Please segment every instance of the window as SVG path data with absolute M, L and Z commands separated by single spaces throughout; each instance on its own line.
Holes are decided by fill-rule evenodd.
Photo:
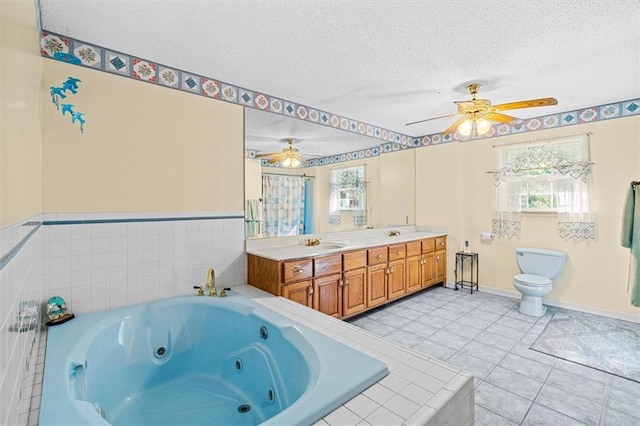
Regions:
M 365 209 L 366 202 L 365 195 L 365 166 L 357 166 L 353 167 L 331 170 L 331 190 L 330 211 L 361 210 Z
M 342 221 L 343 212 L 350 210 L 354 226 L 366 226 L 367 221 L 366 210 L 366 196 L 365 165 L 331 170 L 330 181 L 329 216 L 329 224 L 335 226 L 340 225 Z
M 591 209 L 590 182 L 591 168 L 587 135 L 574 136 L 496 147 L 496 161 L 497 169 L 494 174 L 494 206 L 493 229 L 498 236 L 520 236 L 520 212 L 536 212 L 557 213 L 559 230 L 561 238 L 595 239 L 595 223 Z

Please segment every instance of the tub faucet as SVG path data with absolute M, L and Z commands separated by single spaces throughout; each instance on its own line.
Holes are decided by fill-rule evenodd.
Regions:
M 213 268 L 209 268 L 207 274 L 206 287 L 210 289 L 209 292 L 209 296 L 215 296 L 217 295 L 217 291 L 215 285 L 215 272 Z

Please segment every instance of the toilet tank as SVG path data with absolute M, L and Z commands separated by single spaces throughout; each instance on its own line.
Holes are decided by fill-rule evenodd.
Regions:
M 534 248 L 516 248 L 516 256 L 518 265 L 523 273 L 537 275 L 553 279 L 557 278 L 561 273 L 564 267 L 566 259 L 566 253 L 562 251 Z

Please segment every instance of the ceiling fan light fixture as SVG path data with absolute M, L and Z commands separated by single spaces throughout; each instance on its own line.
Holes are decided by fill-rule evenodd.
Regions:
M 458 130 L 459 134 L 466 137 L 470 135 L 472 131 L 473 127 L 473 120 L 468 118 L 462 122 L 458 128 Z
M 483 117 L 472 118 L 468 118 L 462 122 L 458 128 L 459 133 L 461 136 L 468 137 L 473 133 L 474 136 L 483 135 L 490 131 L 492 125 L 490 121 Z
M 288 157 L 284 159 L 280 162 L 280 166 L 287 168 L 296 168 L 300 166 L 301 165 L 301 161 L 297 158 L 293 157 Z
M 492 125 L 491 122 L 483 117 L 481 117 L 477 119 L 475 123 L 478 135 L 482 135 L 485 134 L 490 131 Z

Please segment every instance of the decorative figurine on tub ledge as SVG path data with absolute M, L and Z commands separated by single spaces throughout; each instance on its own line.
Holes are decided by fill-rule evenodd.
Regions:
M 76 316 L 71 313 L 67 313 L 67 308 L 66 304 L 62 298 L 58 296 L 50 297 L 47 303 L 47 316 L 51 319 L 44 324 L 47 326 L 52 326 L 62 324 L 74 318 Z

